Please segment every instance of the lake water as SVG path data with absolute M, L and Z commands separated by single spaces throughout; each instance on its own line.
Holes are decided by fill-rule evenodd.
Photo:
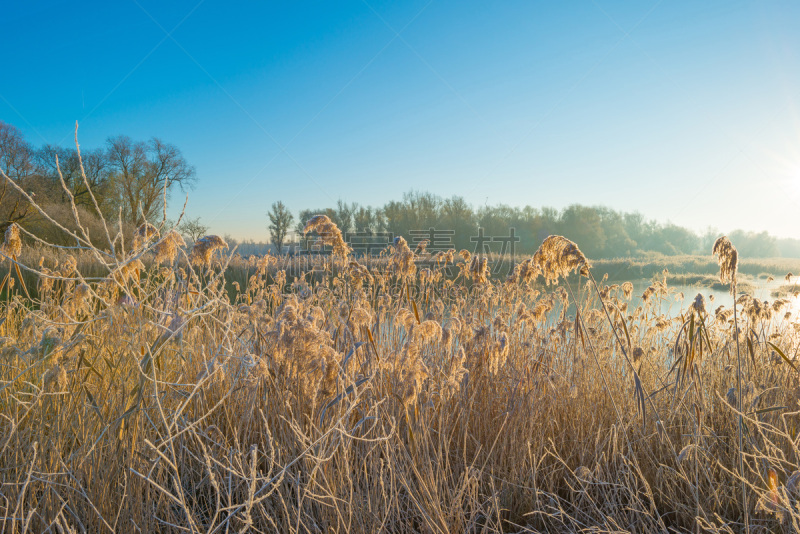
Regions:
M 694 300 L 698 293 L 702 294 L 705 299 L 707 312 L 712 313 L 719 305 L 724 305 L 726 309 L 732 308 L 733 298 L 727 290 L 721 290 L 695 285 L 668 284 L 668 288 L 676 290 L 669 298 L 664 299 L 661 306 L 661 313 L 671 317 L 678 315 L 685 310 Z M 797 290 L 800 291 L 800 277 L 793 277 L 789 283 L 784 278 L 776 279 L 770 282 L 765 279 L 749 279 L 748 283 L 755 287 L 752 291 L 748 290 L 747 293 L 762 301 L 766 300 L 771 303 L 777 299 L 770 294 L 785 284 L 798 284 Z M 641 304 L 641 295 L 651 284 L 650 280 L 643 279 L 634 281 L 634 291 L 630 306 L 635 307 Z M 783 298 L 789 299 L 790 304 L 785 310 L 793 313 L 796 318 L 800 313 L 800 299 L 791 295 Z M 684 294 L 684 300 L 679 300 L 680 293 Z M 737 291 L 740 296 L 744 291 Z

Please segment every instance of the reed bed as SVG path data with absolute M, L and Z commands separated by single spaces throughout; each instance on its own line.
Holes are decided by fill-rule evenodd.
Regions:
M 672 317 L 659 314 L 661 300 L 673 297 L 664 272 L 657 273 L 639 301 L 630 283 L 607 285 L 571 240 L 553 235 L 506 276 L 493 275 L 487 259 L 453 251 L 433 255 L 411 250 L 401 237 L 378 261 L 359 262 L 326 216 L 316 216 L 306 227 L 335 252 L 309 259 L 308 269 L 291 269 L 286 258 L 236 259 L 221 238 L 209 235 L 188 251 L 169 229 L 144 223 L 128 246 L 109 223 L 107 243 L 97 244 L 77 230 L 75 249 L 52 249 L 47 257 L 12 226 L 1 251 L 6 270 L 0 314 L 0 530 L 47 532 L 576 532 L 788 532 L 800 530 L 798 451 L 798 324 L 786 298 L 767 303 L 736 292 L 737 262 L 728 249 L 717 249 L 723 282 L 736 293 L 736 309 L 712 308 L 699 294 Z M 232 261 L 243 262 L 235 278 L 224 278 Z

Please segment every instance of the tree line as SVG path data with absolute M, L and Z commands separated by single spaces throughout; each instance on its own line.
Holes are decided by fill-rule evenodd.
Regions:
M 551 234 L 562 234 L 575 242 L 591 258 L 635 257 L 654 253 L 668 255 L 707 253 L 721 232 L 713 227 L 700 234 L 678 225 L 650 220 L 638 212 L 623 212 L 600 206 L 572 205 L 560 210 L 552 207 L 516 207 L 502 204 L 474 207 L 459 196 L 445 198 L 425 192 L 410 191 L 401 198 L 376 207 L 340 200 L 333 206 L 301 210 L 296 218 L 282 202 L 274 202 L 267 214 L 270 241 L 280 251 L 285 243 L 299 241 L 305 221 L 318 213 L 329 216 L 354 244 L 367 240 L 365 236 L 385 237 L 403 235 L 412 245 L 428 238 L 430 248 L 451 248 L 482 252 L 508 252 L 511 245 L 515 253 L 530 254 Z M 102 147 L 80 151 L 49 144 L 35 148 L 14 125 L 0 121 L 0 168 L 26 195 L 2 180 L 0 184 L 0 233 L 16 222 L 52 243 L 71 245 L 70 238 L 33 209 L 27 198 L 32 198 L 63 226 L 75 230 L 69 199 L 73 198 L 84 226 L 97 243 L 103 243 L 102 225 L 97 211 L 108 220 L 120 220 L 128 233 L 144 220 L 159 220 L 170 193 L 177 189 L 187 191 L 197 182 L 195 168 L 187 162 L 177 147 L 156 137 L 143 141 L 120 135 L 109 137 Z M 767 233 L 736 230 L 728 234 L 744 257 L 800 257 L 800 239 L 776 239 Z M 180 227 L 189 240 L 195 240 L 208 230 L 199 219 L 186 218 Z M 255 243 L 245 243 L 249 251 L 262 251 L 266 248 Z
M 100 236 L 101 225 L 99 215 L 113 221 L 121 219 L 124 225 L 133 227 L 145 220 L 159 219 L 169 194 L 177 188 L 184 191 L 192 188 L 196 180 L 196 169 L 187 162 L 178 148 L 155 137 L 145 141 L 136 141 L 125 135 L 109 137 L 102 147 L 81 151 L 79 156 L 77 149 L 48 144 L 38 147 L 32 145 L 14 125 L 0 121 L 0 169 L 31 198 L 58 222 L 71 229 L 74 225 L 69 200 L 73 198 L 83 224 L 93 236 Z M 68 241 L 68 236 L 46 220 L 32 207 L 26 196 L 3 180 L 0 186 L 0 233 L 13 223 L 17 223 L 55 243 Z
M 357 236 L 384 233 L 403 236 L 411 243 L 434 236 L 437 245 L 473 251 L 483 242 L 483 251 L 488 250 L 499 252 L 514 228 L 515 253 L 532 254 L 548 235 L 561 234 L 576 242 L 586 255 L 593 258 L 637 257 L 655 253 L 665 255 L 708 254 L 717 238 L 724 234 L 714 227 L 699 233 L 672 223 L 661 223 L 647 218 L 639 212 L 623 212 L 602 206 L 572 205 L 560 210 L 552 207 L 516 207 L 503 204 L 474 207 L 459 196 L 445 198 L 426 192 L 411 191 L 403 195 L 402 199 L 391 201 L 379 207 L 366 206 L 339 200 L 335 206 L 301 210 L 294 229 L 299 235 L 306 220 L 319 213 L 329 216 L 344 233 Z M 764 232 L 735 230 L 727 234 L 744 257 L 800 257 L 800 239 L 779 239 Z

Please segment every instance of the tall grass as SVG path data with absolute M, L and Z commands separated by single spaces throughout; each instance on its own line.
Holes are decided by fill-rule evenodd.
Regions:
M 702 296 L 672 318 L 660 315 L 660 302 L 672 293 L 660 272 L 638 307 L 631 304 L 630 287 L 595 283 L 587 260 L 566 240 L 555 240 L 505 278 L 488 273 L 486 262 L 467 253 L 420 258 L 399 241 L 381 260 L 360 264 L 341 246 L 333 256 L 315 258 L 313 268 L 288 273 L 290 259 L 255 258 L 225 282 L 233 252 L 210 236 L 207 248 L 191 253 L 176 245 L 172 255 L 162 253 L 170 229 L 143 227 L 136 245 L 127 245 L 110 224 L 106 244 L 76 233 L 79 250 L 54 250 L 40 266 L 29 245 L 17 255 L 2 251 L 7 271 L 0 329 L 0 531 L 218 532 L 237 531 L 339 532 L 743 531 L 747 516 L 752 531 L 800 531 L 798 452 L 798 328 L 784 301 L 766 304 L 739 294 L 738 330 L 728 310 L 707 311 Z M 742 347 L 742 372 L 737 374 L 737 341 Z M 551 285 L 535 285 L 541 274 Z

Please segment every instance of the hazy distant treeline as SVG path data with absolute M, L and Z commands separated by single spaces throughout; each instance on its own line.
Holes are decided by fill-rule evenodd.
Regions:
M 637 256 L 653 253 L 669 255 L 710 253 L 714 240 L 724 233 L 711 227 L 701 235 L 681 226 L 649 220 L 639 212 L 625 213 L 601 206 L 572 205 L 562 210 L 549 207 L 514 207 L 503 204 L 476 208 L 458 196 L 444 198 L 425 192 L 408 192 L 398 201 L 391 201 L 380 207 L 365 206 L 340 200 L 334 207 L 301 210 L 296 231 L 301 232 L 304 222 L 315 214 L 325 213 L 357 243 L 363 234 L 378 234 L 403 235 L 412 244 L 425 238 L 431 241 L 429 248 L 463 248 L 477 252 L 485 251 L 500 252 L 503 246 L 509 247 L 513 239 L 516 253 L 533 253 L 547 235 L 561 234 L 576 242 L 584 253 L 593 258 L 607 258 Z M 735 230 L 727 234 L 743 257 L 785 257 L 800 258 L 800 239 L 778 239 L 765 232 L 750 232 Z
M 708 253 L 715 239 L 723 233 L 712 227 L 701 235 L 677 225 L 649 220 L 640 212 L 624 213 L 606 207 L 573 205 L 561 210 L 549 207 L 472 206 L 459 196 L 444 198 L 426 192 L 410 192 L 377 208 L 339 200 L 335 206 L 301 210 L 296 220 L 298 233 L 309 218 L 318 213 L 327 214 L 347 236 L 354 249 L 368 240 L 370 251 L 380 250 L 380 241 L 401 234 L 413 245 L 425 239 L 429 241 L 429 250 L 467 249 L 473 252 L 533 253 L 547 235 L 561 234 L 576 242 L 590 258 L 606 258 L 639 256 L 651 253 L 670 255 Z M 33 198 L 59 224 L 73 231 L 75 226 L 69 200 L 73 199 L 83 227 L 101 247 L 107 240 L 100 216 L 112 221 L 121 221 L 127 235 L 144 220 L 157 220 L 163 211 L 164 191 L 190 189 L 195 182 L 195 171 L 177 147 L 155 138 L 145 141 L 135 141 L 123 135 L 108 138 L 103 146 L 83 151 L 80 159 L 76 150 L 53 145 L 33 146 L 14 125 L 0 121 L 0 169 L 19 189 L 0 179 L 0 234 L 12 223 L 17 223 L 50 242 L 71 245 L 74 240 L 34 209 L 28 198 Z M 763 232 L 758 233 L 735 230 L 728 234 L 743 257 L 779 257 L 800 258 L 800 239 L 778 239 Z M 246 241 L 237 244 L 239 253 L 260 255 L 270 251 L 265 223 L 265 242 Z M 209 229 L 197 218 L 180 228 L 190 242 Z M 229 244 L 237 241 L 227 236 Z

